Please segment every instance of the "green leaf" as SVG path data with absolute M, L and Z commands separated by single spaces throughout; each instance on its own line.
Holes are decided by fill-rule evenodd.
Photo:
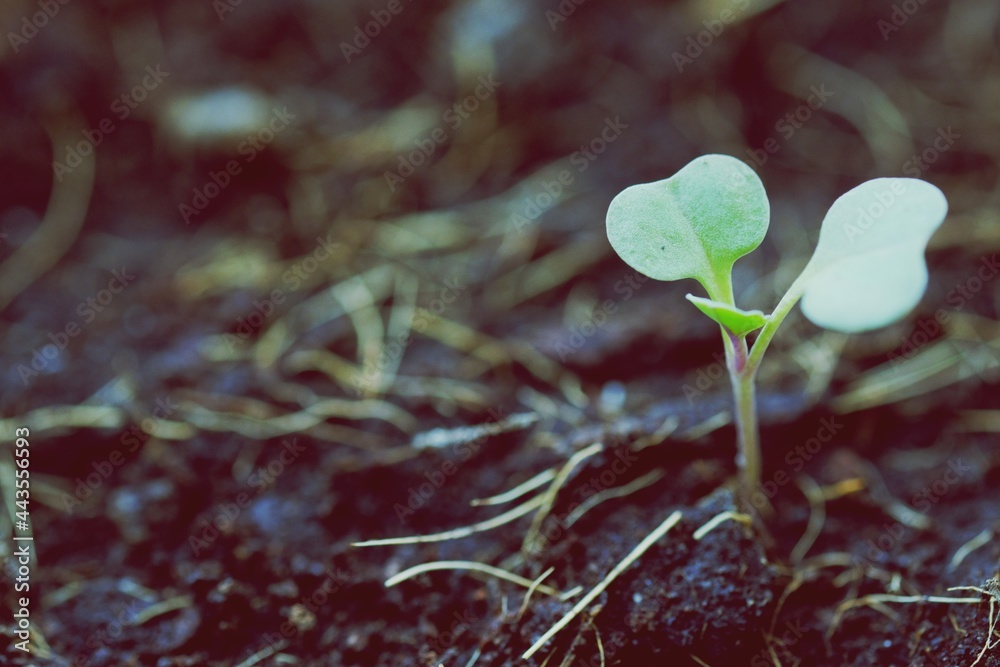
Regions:
M 627 188 L 611 201 L 607 217 L 607 233 L 612 246 L 627 264 L 649 277 L 660 280 L 697 279 L 714 300 L 732 302 L 731 270 L 735 261 L 753 250 L 760 244 L 768 228 L 769 204 L 762 184 L 753 169 L 738 159 L 723 155 L 707 155 L 695 159 L 670 178 Z
M 841 332 L 856 333 L 885 326 L 904 316 L 919 302 L 926 288 L 928 277 L 924 254 L 929 239 L 944 220 L 948 206 L 944 195 L 938 188 L 924 181 L 907 178 L 879 178 L 864 183 L 844 194 L 833 203 L 823 222 L 816 250 L 800 279 L 806 282 L 802 305 L 804 314 L 817 325 Z
M 732 305 L 687 294 L 686 298 L 702 311 L 706 315 L 727 329 L 734 335 L 741 337 L 764 326 L 769 318 L 760 310 L 746 311 Z

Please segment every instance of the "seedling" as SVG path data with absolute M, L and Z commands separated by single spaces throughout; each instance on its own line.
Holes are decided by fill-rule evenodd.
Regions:
M 651 278 L 668 281 L 690 278 L 700 282 L 708 298 L 687 294 L 687 299 L 721 327 L 734 400 L 741 488 L 744 499 L 759 487 L 761 471 L 755 380 L 762 358 L 778 327 L 801 298 L 805 316 L 819 326 L 846 333 L 864 332 L 890 324 L 907 314 L 919 301 L 928 285 L 924 252 L 929 239 L 945 218 L 948 203 L 940 190 L 927 182 L 909 178 L 878 178 L 861 184 L 838 198 L 825 215 L 814 255 L 770 315 L 735 306 L 731 272 L 735 261 L 760 245 L 769 226 L 769 203 L 763 186 L 753 169 L 740 160 L 726 155 L 705 155 L 694 160 L 670 178 L 625 189 L 611 202 L 607 216 L 607 233 L 612 246 L 627 264 Z M 759 330 L 751 349 L 747 335 Z

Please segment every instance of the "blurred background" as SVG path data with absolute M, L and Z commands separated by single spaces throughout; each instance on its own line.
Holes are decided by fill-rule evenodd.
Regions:
M 725 400 L 726 386 L 698 382 L 718 346 L 717 333 L 680 297 L 694 285 L 645 282 L 616 257 L 605 238 L 604 217 L 611 198 L 627 185 L 666 178 L 698 155 L 726 152 L 755 168 L 772 199 L 771 231 L 760 249 L 736 265 L 737 303 L 770 311 L 810 255 L 823 215 L 835 197 L 868 178 L 903 175 L 929 180 L 947 193 L 950 216 L 929 247 L 931 281 L 925 301 L 908 321 L 854 341 L 817 330 L 795 318 L 762 375 L 778 414 L 796 415 L 834 393 L 844 413 L 910 399 L 901 412 L 918 416 L 941 405 L 940 389 L 948 388 L 968 430 L 996 433 L 995 386 L 999 332 L 996 272 L 1000 81 L 997 45 L 1000 4 L 984 0 L 871 2 L 514 0 L 317 2 L 8 0 L 0 10 L 0 291 L 3 445 L 21 425 L 32 431 L 33 526 L 38 550 L 35 639 L 51 664 L 126 664 L 122 655 L 193 655 L 192 659 L 141 664 L 239 664 L 255 651 L 268 625 L 247 621 L 243 613 L 295 623 L 294 651 L 307 664 L 437 664 L 402 649 L 407 638 L 371 639 L 375 621 L 355 632 L 340 612 L 292 608 L 296 593 L 319 582 L 350 540 L 447 528 L 461 517 L 443 506 L 399 525 L 392 507 L 406 497 L 388 467 L 409 465 L 448 428 L 492 422 L 500 432 L 520 430 L 509 416 L 527 411 L 561 434 L 604 418 L 638 395 L 691 403 L 686 387 Z M 241 487 L 253 495 L 275 483 L 282 493 L 260 497 L 215 542 L 202 530 Z M 136 599 L 146 616 L 126 624 L 125 641 L 93 638 Z M 564 461 L 577 445 L 551 436 L 543 457 Z M 411 628 L 418 613 L 376 609 L 372 614 Z M 360 496 L 335 481 L 348 472 L 372 485 Z M 510 468 L 499 468 L 476 484 L 502 490 Z M 289 437 L 311 442 L 293 475 L 282 474 L 300 454 Z M 14 454 L 5 448 L 0 475 L 13 485 Z M 875 373 L 905 358 L 907 373 Z M 373 574 L 364 595 L 384 595 Z M 12 533 L 13 511 L 0 520 Z

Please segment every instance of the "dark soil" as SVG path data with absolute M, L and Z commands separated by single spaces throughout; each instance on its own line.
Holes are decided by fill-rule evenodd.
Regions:
M 991 598 L 958 586 L 988 588 L 1000 572 L 1000 455 L 996 414 L 1000 293 L 988 272 L 1000 243 L 994 212 L 1000 146 L 995 145 L 996 11 L 989 3 L 925 4 L 893 24 L 894 4 L 734 3 L 730 20 L 699 5 L 491 2 L 408 4 L 348 63 L 342 45 L 385 4 L 229 3 L 220 20 L 215 3 L 68 3 L 31 39 L 0 57 L 0 269 L 4 533 L 0 664 L 49 666 L 532 665 L 970 666 L 988 640 Z M 694 286 L 648 282 L 618 261 L 603 236 L 606 204 L 625 185 L 666 177 L 698 154 L 723 151 L 750 160 L 768 145 L 759 171 L 772 199 L 771 233 L 763 247 L 736 267 L 740 304 L 770 309 L 806 258 L 823 213 L 836 194 L 873 176 L 920 175 L 948 193 L 952 215 L 929 249 L 930 285 L 922 305 L 903 323 L 846 341 L 795 318 L 781 332 L 759 381 L 768 512 L 735 500 L 735 446 L 719 338 L 681 296 Z M 246 133 L 186 136 L 172 113 L 187 99 L 237 83 L 295 116 L 250 162 L 239 148 Z M 555 589 L 589 591 L 675 510 L 682 519 L 529 661 L 520 656 L 576 603 L 498 579 L 469 570 L 430 571 L 388 588 L 384 582 L 409 567 L 436 561 L 471 561 L 502 568 Z M 524 548 L 533 513 L 488 531 L 442 541 L 359 548 L 357 541 L 441 533 L 496 517 L 546 488 L 501 505 L 472 505 L 554 469 L 595 443 L 603 445 L 572 468 L 531 548 Z M 14 428 L 30 429 L 32 565 L 30 577 L 31 653 L 17 650 L 18 566 L 13 538 Z M 115 128 L 98 143 L 92 193 L 84 161 L 60 181 L 51 163 L 107 116 Z M 108 110 L 158 62 L 171 74 L 123 119 Z M 182 208 L 234 159 L 242 169 L 186 223 Z M 385 179 L 439 127 L 448 137 L 400 183 Z M 823 83 L 835 94 L 796 125 L 779 123 Z M 16 32 L 37 5 L 13 2 L 2 10 L 5 29 Z M 753 525 L 725 519 L 699 540 L 695 531 L 727 510 L 750 515 Z M 981 598 L 974 604 L 867 599 L 876 596 Z M 87 302 L 107 292 L 116 272 L 135 276 L 99 308 Z M 615 125 L 595 159 L 577 152 Z M 470 95 L 479 101 L 466 117 L 443 114 Z M 572 514 L 587 498 L 623 487 L 584 514 Z M 218 122 L 236 124 L 234 108 L 212 107 Z M 977 664 L 1000 667 L 1000 649 L 992 648 Z M 907 160 L 937 146 L 922 168 Z M 706 29 L 711 42 L 683 55 Z M 561 169 L 572 177 L 555 192 Z

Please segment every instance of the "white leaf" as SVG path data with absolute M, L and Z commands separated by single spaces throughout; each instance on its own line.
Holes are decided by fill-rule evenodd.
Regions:
M 817 248 L 802 275 L 805 286 L 802 305 L 804 314 L 817 325 L 847 333 L 861 332 L 885 326 L 903 317 L 919 302 L 926 288 L 928 273 L 923 253 L 930 238 L 944 220 L 948 205 L 943 193 L 936 187 L 924 181 L 907 178 L 881 178 L 868 181 L 849 191 L 835 201 L 824 219 Z

